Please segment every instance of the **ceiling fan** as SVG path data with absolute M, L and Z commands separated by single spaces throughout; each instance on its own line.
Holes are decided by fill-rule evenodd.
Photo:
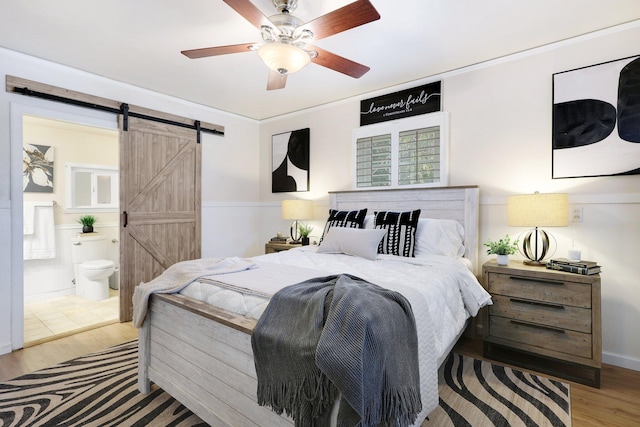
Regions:
M 376 20 L 381 17 L 369 0 L 358 0 L 334 11 L 306 23 L 290 14 L 297 8 L 298 0 L 272 0 L 278 13 L 268 18 L 248 0 L 222 0 L 261 31 L 263 42 L 251 43 L 185 50 L 180 53 L 192 59 L 242 52 L 255 51 L 270 69 L 267 90 L 281 89 L 285 87 L 288 74 L 296 72 L 311 62 L 355 78 L 359 78 L 369 71 L 368 67 L 309 44 L 309 43 Z

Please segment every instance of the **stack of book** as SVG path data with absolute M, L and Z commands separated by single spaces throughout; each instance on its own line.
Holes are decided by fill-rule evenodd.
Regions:
M 558 258 L 554 259 L 550 259 L 545 266 L 549 269 L 568 272 L 579 274 L 587 275 L 600 274 L 601 268 L 596 262 L 583 260 L 579 261 L 570 261 L 565 258 Z

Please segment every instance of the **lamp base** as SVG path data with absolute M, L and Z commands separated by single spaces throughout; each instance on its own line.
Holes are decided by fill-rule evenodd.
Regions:
M 527 258 L 523 262 L 523 264 L 536 267 L 546 267 L 546 262 L 542 261 L 549 256 L 549 252 L 551 248 L 551 237 L 555 244 L 555 239 L 543 230 L 536 227 L 528 231 L 522 240 L 522 246 L 519 251 Z
M 290 234 L 292 242 L 293 243 L 299 243 L 301 236 L 299 230 L 299 222 L 300 221 L 296 220 L 291 224 L 290 229 Z

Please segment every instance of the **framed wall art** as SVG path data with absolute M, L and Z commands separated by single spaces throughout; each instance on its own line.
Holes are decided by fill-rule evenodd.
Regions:
M 31 144 L 24 144 L 23 149 L 23 192 L 53 193 L 54 171 L 54 147 L 50 146 Z
M 278 134 L 272 136 L 272 193 L 287 192 L 296 192 L 309 191 L 310 138 L 310 129 L 306 128 L 289 132 Z
M 553 74 L 552 178 L 564 178 L 640 174 L 640 55 L 577 69 Z

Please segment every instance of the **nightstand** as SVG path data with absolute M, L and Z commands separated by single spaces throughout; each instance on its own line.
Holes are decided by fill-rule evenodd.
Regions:
M 284 251 L 301 246 L 301 244 L 289 243 L 288 243 L 269 242 L 265 244 L 265 254 L 273 253 L 277 252 Z
M 483 265 L 483 285 L 492 296 L 493 304 L 483 309 L 483 355 L 488 358 L 534 370 L 600 388 L 600 376 L 602 347 L 601 340 L 601 312 L 600 275 L 583 275 L 550 270 L 543 267 L 530 267 L 519 261 L 511 261 L 508 266 L 498 266 L 495 261 L 489 261 Z

